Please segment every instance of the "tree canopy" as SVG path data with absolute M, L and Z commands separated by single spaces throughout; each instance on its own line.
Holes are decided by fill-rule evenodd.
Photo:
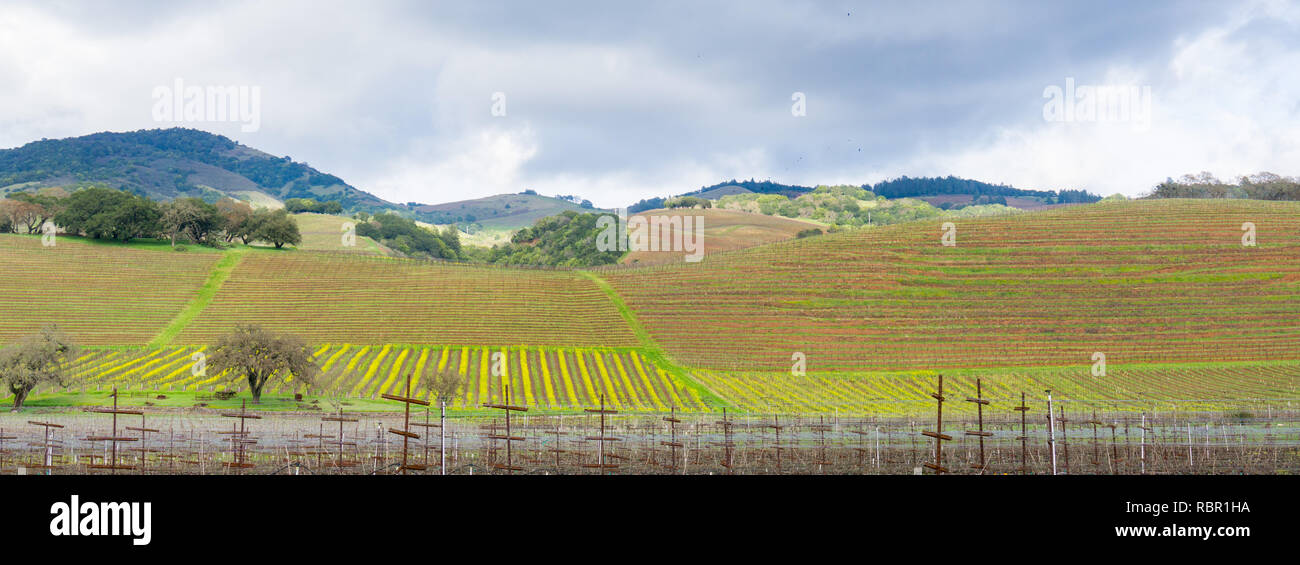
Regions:
M 37 386 L 52 383 L 67 386 L 67 376 L 64 369 L 65 363 L 76 357 L 78 349 L 74 342 L 54 325 L 46 325 L 38 333 L 24 337 L 0 350 L 0 379 L 14 396 L 14 411 L 20 410 L 29 393 Z
M 299 338 L 291 334 L 266 330 L 257 325 L 240 325 L 219 339 L 208 362 L 208 368 L 218 374 L 227 373 L 231 379 L 246 379 L 255 403 L 259 402 L 263 387 L 274 378 L 291 378 L 295 384 L 312 385 L 315 376 L 319 369 L 311 359 L 312 350 Z

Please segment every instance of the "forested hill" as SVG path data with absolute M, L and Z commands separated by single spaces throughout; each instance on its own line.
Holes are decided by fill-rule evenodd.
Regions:
M 291 198 L 310 198 L 320 201 L 338 201 L 347 210 L 377 211 L 399 207 L 349 185 L 336 176 L 324 173 L 288 157 L 277 157 L 243 145 L 223 136 L 187 128 L 171 128 L 122 132 L 106 132 L 71 138 L 36 141 L 14 149 L 0 150 L 0 192 L 27 190 L 48 186 L 74 186 L 94 183 L 125 190 L 157 200 L 170 200 L 178 197 L 193 196 L 212 201 L 222 196 L 249 197 L 250 192 L 260 192 L 282 201 Z
M 984 195 L 992 199 L 999 197 L 1016 197 L 1033 199 L 1048 204 L 1087 203 L 1099 201 L 1101 197 L 1082 190 L 1041 190 L 1021 189 L 1002 184 L 995 184 L 952 176 L 942 177 L 911 177 L 904 176 L 874 184 L 864 184 L 859 187 L 890 199 L 905 198 L 920 198 L 942 195 L 970 195 L 972 201 Z M 727 196 L 752 193 L 763 194 L 778 194 L 792 199 L 814 191 L 815 187 L 782 184 L 769 180 L 759 181 L 755 180 L 739 181 L 735 179 L 684 193 L 679 196 L 694 196 L 714 200 Z M 663 207 L 666 197 L 657 197 L 641 200 L 627 209 L 632 213 Z
M 943 195 L 969 195 L 973 196 L 1040 198 L 1047 200 L 1054 204 L 1079 203 L 1087 203 L 1099 201 L 1102 197 L 1082 190 L 1043 191 L 1017 188 L 1002 184 L 994 184 L 952 176 L 942 177 L 921 177 L 915 178 L 903 176 L 898 178 L 880 182 L 872 186 L 863 184 L 863 187 L 880 196 L 891 198 L 921 197 Z

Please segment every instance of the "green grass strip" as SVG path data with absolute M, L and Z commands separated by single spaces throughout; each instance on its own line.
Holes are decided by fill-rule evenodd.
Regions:
M 577 272 L 591 281 L 604 292 L 636 337 L 643 348 L 642 356 L 653 364 L 660 367 L 696 392 L 706 404 L 717 407 L 734 407 L 734 405 L 701 383 L 690 377 L 689 373 L 669 358 L 667 354 L 642 325 L 635 314 L 611 285 L 594 272 L 582 270 Z
M 209 276 L 193 300 L 189 302 L 149 344 L 150 348 L 166 346 L 186 328 L 194 319 L 198 317 L 211 302 L 217 292 L 240 262 L 246 251 L 242 249 L 237 249 L 226 253 L 214 266 Z

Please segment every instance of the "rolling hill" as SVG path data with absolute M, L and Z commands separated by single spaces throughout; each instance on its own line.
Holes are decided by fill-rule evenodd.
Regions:
M 497 195 L 476 199 L 432 205 L 419 205 L 411 208 L 423 221 L 439 225 L 454 224 L 479 224 L 483 228 L 493 230 L 512 230 L 532 225 L 537 219 L 556 215 L 567 210 L 586 212 L 596 211 L 591 208 L 585 208 L 568 200 L 534 194 L 520 193 Z
M 49 186 L 66 186 L 84 183 L 100 183 L 160 200 L 191 196 L 214 200 L 224 195 L 243 200 L 259 198 L 249 193 L 260 193 L 281 201 L 290 198 L 312 198 L 318 200 L 338 200 L 346 209 L 372 211 L 397 208 L 397 206 L 349 185 L 341 179 L 285 157 L 277 157 L 235 142 L 225 137 L 187 128 L 171 128 L 118 133 L 106 132 L 65 139 L 36 141 L 17 148 L 0 150 L 0 192 Z
M 605 275 L 654 339 L 683 364 L 696 367 L 776 371 L 789 367 L 792 352 L 802 352 L 821 370 L 905 370 L 1076 364 L 1087 372 L 1093 353 L 1104 352 L 1112 363 L 1295 359 L 1300 351 L 1300 204 L 1253 201 L 1179 201 L 1115 202 L 998 217 L 955 220 L 955 247 L 941 245 L 941 221 L 918 221 L 773 244 L 649 271 L 613 270 Z M 1242 223 L 1253 222 L 1262 232 L 1258 247 L 1242 247 Z
M 646 217 L 665 214 L 683 214 L 703 218 L 704 254 L 709 254 L 737 250 L 794 238 L 801 231 L 811 229 L 824 229 L 826 225 L 804 220 L 750 213 L 736 210 L 715 209 L 665 210 L 660 209 L 642 212 L 632 215 Z M 682 263 L 685 251 L 677 250 L 665 252 L 632 251 L 625 255 L 621 262 L 628 265 L 652 265 Z
M 5 297 L 0 340 L 8 341 L 53 321 L 88 346 L 86 375 L 135 387 L 214 386 L 188 376 L 186 356 L 238 323 L 256 323 L 300 334 L 311 343 L 330 376 L 334 394 L 365 397 L 388 388 L 399 373 L 451 366 L 471 380 L 459 406 L 497 397 L 507 383 L 542 405 L 567 409 L 585 405 L 601 394 L 626 409 L 656 411 L 668 404 L 700 408 L 726 406 L 745 411 L 916 413 L 932 411 L 931 379 L 941 371 L 952 394 L 970 394 L 975 378 L 983 378 L 985 397 L 1006 400 L 1051 387 L 1061 399 L 1139 408 L 1157 403 L 1211 410 L 1241 402 L 1295 399 L 1300 376 L 1300 202 L 1149 200 L 1095 204 L 1006 216 L 955 220 L 955 246 L 942 245 L 943 226 L 927 220 L 783 241 L 707 256 L 700 263 L 610 267 L 581 271 L 482 267 L 298 250 L 166 251 L 161 247 L 94 244 L 67 237 L 47 249 L 37 236 L 0 235 L 0 295 Z M 1241 225 L 1256 224 L 1259 246 L 1243 247 Z M 489 373 L 490 358 L 499 353 L 509 358 L 507 374 Z M 806 375 L 790 370 L 799 353 L 807 360 Z M 1108 368 L 1095 374 L 1099 353 Z

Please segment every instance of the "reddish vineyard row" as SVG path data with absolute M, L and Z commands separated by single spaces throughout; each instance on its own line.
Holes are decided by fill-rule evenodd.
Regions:
M 1052 390 L 1056 400 L 1067 403 L 1077 402 L 1105 406 L 1113 410 L 1144 409 L 1223 411 L 1247 408 L 1255 404 L 1286 408 L 1300 403 L 1300 362 L 1217 365 L 1112 367 L 1104 377 L 1093 377 L 1087 367 L 1076 369 L 1044 368 L 980 372 L 982 397 L 993 401 L 990 410 L 1010 413 L 1020 401 L 1022 391 L 1029 401 L 1037 403 L 1045 398 L 1043 391 Z M 764 413 L 829 413 L 891 415 L 933 414 L 936 373 L 810 374 L 796 377 L 785 373 L 691 371 L 691 377 L 744 411 Z M 975 374 L 949 375 L 945 377 L 944 392 L 949 401 L 975 397 Z M 945 413 L 973 412 L 975 405 L 965 402 L 945 403 Z
M 294 332 L 311 342 L 384 343 L 521 344 L 544 346 L 634 346 L 637 342 L 606 296 L 590 281 L 572 272 L 531 271 L 454 265 L 432 266 L 419 262 L 386 258 L 307 253 L 249 255 L 228 279 L 207 308 L 178 338 L 177 343 L 192 344 L 208 343 L 238 323 L 257 322 L 269 328 Z
M 716 369 L 788 370 L 793 352 L 806 353 L 810 370 L 912 369 L 1083 364 L 1100 351 L 1113 363 L 1296 359 L 1300 352 L 1300 203 L 1241 201 L 1142 201 L 1065 208 L 1032 214 L 956 221 L 956 246 L 942 246 L 940 222 L 916 222 L 805 239 L 708 257 L 700 264 L 603 272 L 657 342 L 683 365 Z M 1242 247 L 1242 223 L 1256 224 L 1258 247 Z
M 83 345 L 128 344 L 147 344 L 196 294 L 220 255 L 213 253 L 174 253 L 108 245 L 93 245 L 62 237 L 55 240 L 55 246 L 43 246 L 40 237 L 0 235 L 0 298 L 4 307 L 0 319 L 0 344 L 36 331 L 44 324 L 55 323 Z

